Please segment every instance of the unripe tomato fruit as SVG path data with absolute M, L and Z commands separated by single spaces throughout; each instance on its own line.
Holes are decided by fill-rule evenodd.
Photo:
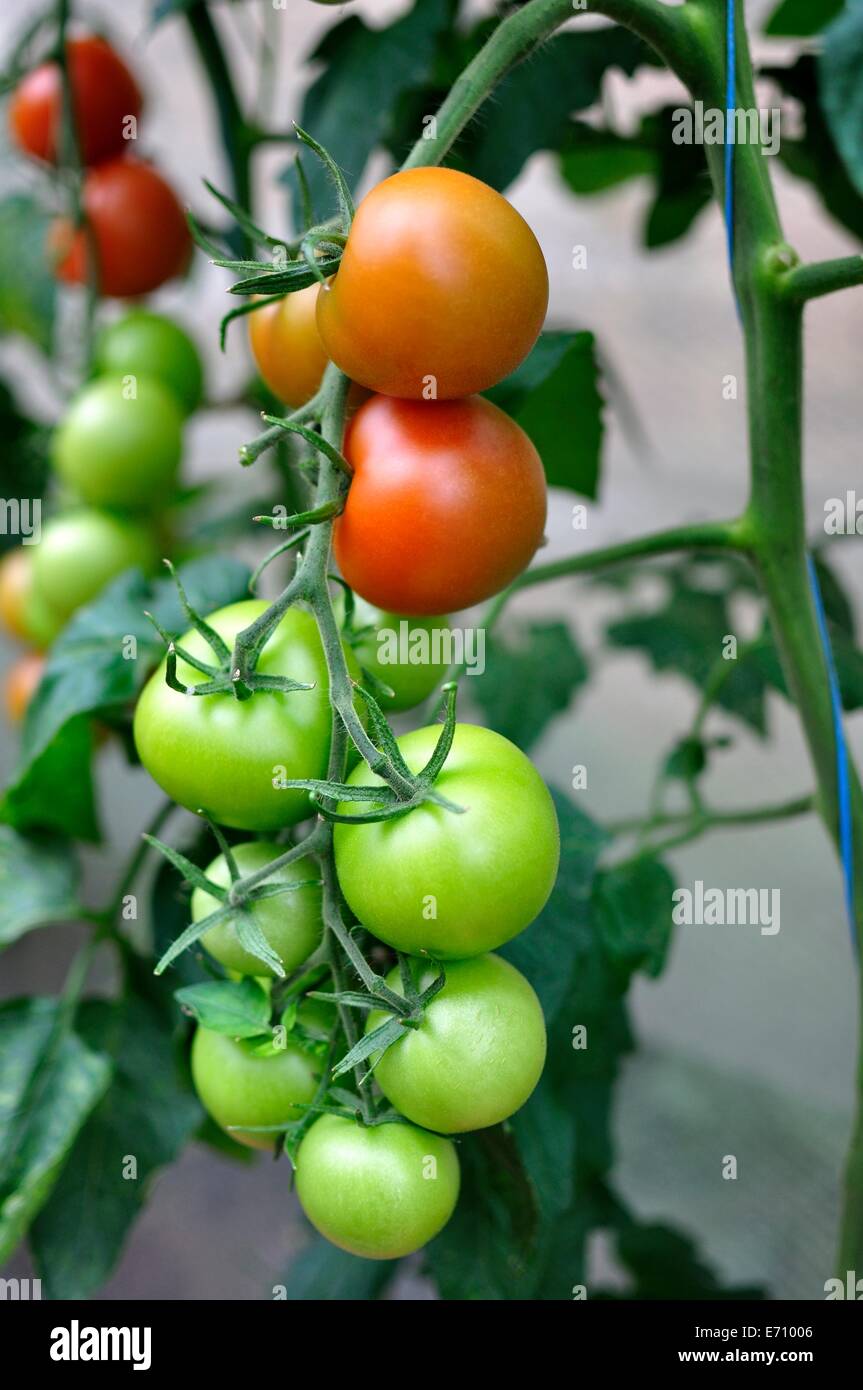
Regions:
M 462 397 L 486 389 L 511 373 L 529 352 L 541 329 L 548 302 L 548 276 L 542 252 L 530 227 L 499 193 L 467 174 L 450 169 L 420 168 L 396 173 L 375 187 L 359 205 L 337 273 L 317 301 L 318 326 L 326 353 L 352 380 L 386 395 L 417 399 Z
M 446 965 L 446 984 L 425 1008 L 422 1022 L 387 1049 L 377 1062 L 374 1075 L 385 1096 L 397 1110 L 418 1125 L 447 1134 L 480 1129 L 504 1121 L 525 1103 L 541 1076 L 546 1052 L 546 1034 L 542 1010 L 534 990 L 522 974 L 500 956 L 486 955 Z M 416 982 L 422 992 L 439 974 L 435 966 L 413 962 Z M 366 1032 L 383 1023 L 388 1015 L 378 1012 L 369 1015 Z M 398 968 L 386 978 L 391 989 L 403 994 Z
M 139 698 L 134 721 L 134 734 L 140 760 L 153 778 L 173 800 L 192 811 L 203 810 L 219 824 L 265 833 L 301 821 L 311 814 L 307 792 L 273 785 L 283 779 L 325 778 L 331 733 L 328 672 L 315 618 L 300 609 L 290 608 L 264 647 L 256 670 L 313 685 L 313 689 L 296 691 L 259 691 L 243 702 L 230 693 L 196 697 L 179 693 L 166 685 L 164 661 L 148 682 Z M 206 619 L 232 649 L 235 637 L 269 607 L 263 600 L 247 600 L 223 608 Z M 214 665 L 213 651 L 194 629 L 180 638 L 180 644 L 192 655 Z M 184 685 L 199 685 L 207 678 L 182 660 L 177 662 L 177 676 Z M 360 670 L 351 654 L 346 653 L 351 674 L 358 679 Z
M 132 309 L 101 331 L 95 345 L 94 366 L 97 374 L 121 377 L 141 375 L 158 380 L 172 391 L 184 414 L 191 414 L 200 403 L 203 392 L 203 367 L 197 347 L 187 333 L 171 319 L 144 309 Z
M 6 552 L 0 561 L 0 618 L 9 635 L 26 640 L 29 635 L 25 615 L 26 605 L 31 586 L 31 565 L 32 555 L 27 551 L 33 548 L 20 545 Z
M 8 671 L 5 681 L 4 692 L 7 712 L 11 721 L 17 723 L 22 720 L 41 680 L 45 665 L 45 658 L 41 653 L 30 651 L 20 656 Z
M 406 618 L 398 614 L 383 612 L 355 595 L 351 634 L 347 639 L 363 670 L 369 672 L 393 692 L 392 696 L 368 683 L 374 696 L 386 712 L 405 712 L 423 702 L 441 681 L 449 668 L 450 626 L 448 618 L 442 615 Z M 343 598 L 340 590 L 334 598 L 337 613 L 341 620 L 344 610 Z
M 236 1039 L 198 1026 L 193 1040 L 191 1054 L 191 1072 L 196 1091 L 204 1107 L 217 1124 L 239 1143 L 249 1147 L 272 1151 L 280 1136 L 274 1132 L 249 1132 L 229 1128 L 235 1125 L 257 1126 L 287 1124 L 301 1118 L 306 1112 L 299 1107 L 311 1102 L 316 1092 L 321 1064 L 288 1038 L 284 1047 L 264 1055 L 256 1055 L 253 1047 L 258 1040 Z
M 550 793 L 527 757 L 506 738 L 479 726 L 458 723 L 450 752 L 434 786 L 444 797 L 463 808 L 462 814 L 427 801 L 397 819 L 365 824 L 334 824 L 335 863 L 341 889 L 354 914 L 373 935 L 402 952 L 445 959 L 467 958 L 495 949 L 527 926 L 542 909 L 554 885 L 559 859 L 559 836 L 556 813 Z M 413 731 L 397 741 L 410 770 L 418 772 L 430 757 L 440 733 L 439 725 Z M 363 763 L 348 776 L 349 784 L 377 785 L 380 780 Z M 338 811 L 354 815 L 371 808 L 370 802 L 340 804 Z
M 483 601 L 505 587 L 528 565 L 543 537 L 547 497 L 543 468 L 535 447 L 519 425 L 487 400 L 475 396 L 460 401 L 416 402 L 375 395 L 360 408 L 346 430 L 345 453 L 354 471 L 344 510 L 335 523 L 335 555 L 345 580 L 357 593 L 382 609 L 409 615 L 427 615 L 458 610 Z
M 317 327 L 315 311 L 320 285 L 313 284 L 252 312 L 248 317 L 250 346 L 260 375 L 271 391 L 282 401 L 293 408 L 303 405 L 315 395 L 329 360 L 321 342 Z
M 132 388 L 122 376 L 102 376 L 84 386 L 73 400 L 53 437 L 52 451 L 54 467 L 62 480 L 90 505 L 144 510 L 159 507 L 173 488 L 182 450 L 182 417 L 179 403 L 169 388 L 155 378 L 142 375 L 135 378 L 134 396 L 127 394 Z
M 142 97 L 133 76 L 112 47 L 103 38 L 90 35 L 69 39 L 66 46 L 76 130 L 81 159 L 85 165 L 95 164 L 121 152 L 126 144 L 125 119 L 140 115 Z M 56 162 L 62 107 L 62 79 L 58 62 L 47 62 L 34 69 L 16 87 L 9 108 L 9 122 L 13 139 L 24 152 L 41 160 Z
M 286 973 L 295 969 L 309 957 L 320 942 L 322 931 L 322 890 L 317 883 L 260 900 L 247 908 L 272 948 L 280 958 Z M 242 975 L 263 976 L 274 974 L 262 960 L 250 954 L 240 945 L 234 923 L 228 920 L 213 925 L 200 939 L 201 943 L 214 958 L 227 968 Z M 241 877 L 260 870 L 285 852 L 285 848 L 267 841 L 252 841 L 231 847 Z M 288 883 L 308 883 L 319 878 L 319 871 L 313 860 L 302 859 L 279 869 L 264 881 L 269 884 Z M 195 888 L 191 901 L 192 922 L 198 922 L 218 909 L 224 903 L 200 888 Z M 218 885 L 229 888 L 231 880 L 226 859 L 220 854 L 205 870 L 206 876 Z
M 439 1233 L 451 1216 L 458 1197 L 460 1174 L 455 1147 L 449 1140 L 407 1124 L 392 1123 L 363 1127 L 353 1120 L 325 1114 L 313 1124 L 301 1142 L 297 1157 L 296 1190 L 305 1214 L 320 1233 L 340 1248 L 369 1259 L 399 1258 L 417 1250 Z
M 88 171 L 84 182 L 83 203 L 89 229 L 95 241 L 98 268 L 97 285 L 102 296 L 128 298 L 149 294 L 185 270 L 191 253 L 191 239 L 181 204 L 167 182 L 153 167 L 130 157 L 111 160 Z M 75 230 L 62 218 L 53 228 L 52 243 L 57 256 L 56 275 L 66 283 L 85 284 L 88 277 L 87 237 L 83 228 Z
M 126 570 L 135 567 L 148 571 L 154 568 L 157 558 L 154 542 L 148 531 L 136 522 L 94 510 L 83 509 L 56 517 L 44 529 L 33 558 L 33 581 L 34 597 L 45 604 L 58 623 L 63 624 L 74 611 L 94 598 L 108 582 Z

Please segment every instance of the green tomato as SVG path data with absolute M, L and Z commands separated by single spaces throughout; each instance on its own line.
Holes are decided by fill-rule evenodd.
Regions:
M 546 1034 L 541 1005 L 526 977 L 498 955 L 487 955 L 448 964 L 445 985 L 426 1007 L 420 1027 L 410 1030 L 379 1057 L 374 1076 L 390 1103 L 415 1124 L 447 1134 L 485 1128 L 507 1119 L 525 1103 L 540 1078 L 546 1054 Z M 434 966 L 412 962 L 420 992 L 433 982 L 438 972 Z M 367 1032 L 386 1020 L 386 1013 L 371 1013 L 366 1026 Z M 388 986 L 402 994 L 399 969 L 388 975 Z
M 280 958 L 286 973 L 293 971 L 309 957 L 320 942 L 322 931 L 322 890 L 316 884 L 259 900 L 250 910 L 268 943 Z M 239 943 L 235 923 L 227 919 L 211 927 L 200 939 L 207 951 L 225 967 L 242 975 L 263 976 L 274 974 L 261 960 L 247 952 Z M 245 876 L 263 868 L 285 852 L 285 848 L 267 841 L 254 841 L 233 846 L 232 853 L 241 875 Z M 311 859 L 302 859 L 281 868 L 263 882 L 270 883 L 296 883 L 319 879 L 319 870 Z M 202 889 L 196 887 L 191 898 L 192 922 L 198 922 L 218 909 L 223 903 Z M 220 855 L 206 869 L 206 876 L 220 886 L 230 888 L 231 878 L 224 856 Z
M 291 607 L 263 648 L 257 669 L 262 673 L 287 676 L 313 687 L 305 691 L 258 691 L 245 701 L 238 701 L 229 693 L 198 697 L 178 693 L 166 684 L 164 662 L 143 689 L 135 713 L 134 734 L 139 756 L 147 771 L 171 798 L 191 811 L 204 811 L 214 820 L 228 826 L 264 833 L 297 823 L 311 814 L 307 792 L 282 786 L 286 779 L 325 778 L 332 730 L 326 662 L 316 623 L 310 614 Z M 247 600 L 228 606 L 209 616 L 206 620 L 232 649 L 235 637 L 267 609 L 265 601 Z M 179 642 L 189 653 L 212 664 L 215 657 L 203 637 L 191 630 Z M 177 661 L 177 676 L 184 685 L 200 684 L 206 677 L 185 662 Z M 346 653 L 350 672 L 358 679 L 359 670 L 352 656 Z
M 195 1032 L 191 1053 L 192 1078 L 201 1103 L 216 1123 L 238 1142 L 252 1148 L 272 1150 L 279 1137 L 276 1133 L 258 1133 L 230 1129 L 235 1125 L 260 1126 L 286 1124 L 300 1119 L 306 1112 L 301 1107 L 310 1103 L 315 1095 L 320 1075 L 320 1063 L 289 1039 L 283 1048 L 263 1055 L 256 1055 L 254 1048 L 261 1040 L 235 1039 L 199 1026 Z
M 406 617 L 381 611 L 356 596 L 353 623 L 357 636 L 350 643 L 361 666 L 394 692 L 392 698 L 372 687 L 371 692 L 385 711 L 401 712 L 414 708 L 425 700 L 443 679 L 449 667 L 448 658 L 450 625 L 447 617 Z
M 64 626 L 65 619 L 55 612 L 32 584 L 22 603 L 21 621 L 27 639 L 41 651 L 50 646 Z
M 184 414 L 191 414 L 200 403 L 203 392 L 203 367 L 196 345 L 180 326 L 167 317 L 136 307 L 102 330 L 96 343 L 94 365 L 98 375 L 110 374 L 116 377 L 145 375 L 159 380 L 173 392 Z
M 159 507 L 173 488 L 182 451 L 182 415 L 175 395 L 158 379 L 142 375 L 136 378 L 135 396 L 129 396 L 124 377 L 113 375 L 99 378 L 85 386 L 73 400 L 53 439 L 53 462 L 59 477 L 86 502 L 98 506 L 148 510 Z
M 394 1259 L 413 1253 L 437 1235 L 452 1215 L 458 1196 L 460 1176 L 455 1147 L 449 1140 L 407 1124 L 389 1123 L 363 1128 L 354 1120 L 326 1114 L 314 1122 L 301 1143 L 297 1157 L 296 1188 L 303 1209 L 314 1226 L 336 1246 L 369 1259 Z
M 52 617 L 61 626 L 74 611 L 97 596 L 106 584 L 127 569 L 138 567 L 146 572 L 153 569 L 157 560 L 155 544 L 148 530 L 139 523 L 96 510 L 81 509 L 55 518 L 46 525 L 33 556 L 33 609 L 30 618 L 43 623 Z
M 496 948 L 525 928 L 541 911 L 554 885 L 559 857 L 559 833 L 551 794 L 526 756 L 508 740 L 485 728 L 459 723 L 447 761 L 434 786 L 442 795 L 464 809 L 462 814 L 427 801 L 398 819 L 360 825 L 337 823 L 334 828 L 335 865 L 342 890 L 354 914 L 372 934 L 404 953 L 450 959 L 474 956 Z M 408 766 L 416 772 L 428 761 L 440 733 L 439 725 L 410 732 L 397 741 Z M 380 782 L 363 764 L 348 776 L 350 785 L 375 784 Z M 340 804 L 340 813 L 357 814 L 370 808 L 370 802 Z

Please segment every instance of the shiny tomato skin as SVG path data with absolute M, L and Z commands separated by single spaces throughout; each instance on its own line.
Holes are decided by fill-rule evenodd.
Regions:
M 235 1141 L 248 1147 L 271 1151 L 282 1136 L 274 1132 L 253 1132 L 230 1128 L 236 1125 L 256 1126 L 285 1124 L 301 1119 L 306 1112 L 300 1107 L 313 1101 L 320 1073 L 320 1063 L 288 1038 L 284 1047 L 267 1055 L 255 1055 L 252 1040 L 236 1039 L 199 1026 L 193 1040 L 191 1055 L 192 1076 L 198 1096 L 208 1113 Z
M 129 116 L 138 117 L 142 104 L 141 94 L 133 76 L 111 45 L 97 35 L 73 37 L 66 44 L 81 159 L 85 165 L 92 165 L 120 153 L 127 143 L 125 122 Z M 9 123 L 14 140 L 25 153 L 44 161 L 55 163 L 62 108 L 62 83 L 59 65 L 55 61 L 40 65 L 23 78 L 16 88 L 9 106 Z
M 170 185 L 154 167 L 131 157 L 113 159 L 89 170 L 85 178 L 83 199 L 86 216 L 96 247 L 99 292 L 106 297 L 133 298 L 148 294 L 185 271 L 191 252 L 191 239 L 182 207 Z M 88 267 L 87 240 L 83 229 L 74 230 L 62 218 L 54 227 L 52 241 L 57 256 L 56 275 L 66 283 L 86 284 Z
M 95 345 L 93 366 L 99 375 L 143 375 L 157 378 L 173 392 L 185 416 L 194 411 L 200 404 L 203 392 L 203 365 L 196 345 L 189 335 L 173 320 L 145 309 L 133 308 L 102 330 Z
M 31 586 L 31 548 L 20 545 L 6 552 L 0 560 L 0 618 L 5 629 L 14 637 L 26 639 L 29 635 L 26 619 L 26 605 Z
M 458 1196 L 460 1180 L 459 1161 L 451 1140 L 398 1121 L 367 1127 L 337 1115 L 321 1115 L 304 1136 L 297 1155 L 296 1192 L 307 1217 L 320 1233 L 340 1248 L 368 1259 L 392 1259 L 413 1253 L 438 1234 L 452 1215 Z
M 127 378 L 112 373 L 92 380 L 73 398 L 53 437 L 52 450 L 54 466 L 59 476 L 86 502 L 93 506 L 152 511 L 163 505 L 173 489 L 182 452 L 182 412 L 174 393 L 157 378 L 141 375 L 135 378 L 133 395 Z
M 62 625 L 78 608 L 94 599 L 109 582 L 127 569 L 138 567 L 147 572 L 154 568 L 157 560 L 156 546 L 148 529 L 135 521 L 98 510 L 83 508 L 54 517 L 43 529 L 39 545 L 34 547 L 32 597 L 44 606 L 58 625 Z
M 363 405 L 348 426 L 344 450 L 354 472 L 345 507 L 335 526 L 335 555 L 345 580 L 359 595 L 382 609 L 414 617 L 465 609 L 499 592 L 527 566 L 544 536 L 547 500 L 544 472 L 535 447 L 519 425 L 497 407 L 479 396 L 458 401 L 414 402 L 377 395 Z
M 546 1052 L 546 1030 L 540 1002 L 526 978 L 502 957 L 492 954 L 447 964 L 445 985 L 426 1007 L 419 1028 L 409 1030 L 376 1061 L 374 1076 L 385 1096 L 397 1110 L 414 1123 L 447 1135 L 485 1128 L 508 1119 L 527 1101 L 542 1073 Z M 425 990 L 440 974 L 436 965 L 415 961 L 411 963 L 418 990 Z M 398 967 L 386 979 L 391 990 L 404 994 Z M 377 1011 L 368 1016 L 365 1032 L 383 1023 L 387 1015 Z
M 311 859 L 301 859 L 275 871 L 264 883 L 302 883 L 306 885 L 250 904 L 249 911 L 288 973 L 300 966 L 319 945 L 322 933 L 322 890 L 317 881 L 321 875 L 317 866 Z M 247 952 L 239 942 L 235 923 L 228 920 L 215 924 L 200 939 L 203 946 L 223 966 L 241 975 L 266 976 L 275 974 L 263 961 Z M 241 876 L 246 876 L 263 868 L 285 852 L 285 847 L 266 841 L 257 840 L 232 846 L 232 854 Z M 200 887 L 196 887 L 191 898 L 191 921 L 199 922 L 222 906 L 222 902 Z M 205 870 L 206 878 L 228 889 L 232 881 L 224 855 L 219 855 Z
M 317 391 L 329 360 L 321 342 L 316 320 L 316 304 L 320 287 L 314 284 L 252 312 L 248 317 L 250 346 L 260 375 L 273 394 L 293 409 L 305 404 Z
M 297 823 L 312 814 L 306 791 L 279 787 L 281 780 L 325 777 L 331 736 L 331 712 L 325 656 L 313 616 L 291 607 L 265 645 L 257 668 L 259 672 L 287 676 L 314 688 L 300 691 L 259 691 L 243 702 L 228 693 L 191 697 L 171 689 L 165 681 L 164 661 L 141 692 L 134 718 L 134 734 L 138 753 L 147 771 L 171 798 L 191 811 L 202 810 L 219 824 L 264 833 Z M 243 600 L 220 610 L 206 619 L 231 649 L 236 635 L 267 610 L 264 600 Z M 213 652 L 197 632 L 189 631 L 179 642 L 190 654 L 214 665 Z M 177 663 L 178 679 L 185 685 L 197 685 L 207 678 L 182 660 Z M 348 653 L 350 672 L 358 678 L 360 668 Z
M 4 694 L 7 713 L 13 723 L 21 722 L 41 680 L 45 665 L 45 656 L 41 653 L 32 651 L 22 654 L 7 672 L 4 685 Z
M 373 935 L 402 952 L 447 960 L 472 957 L 495 949 L 527 927 L 542 909 L 554 885 L 559 859 L 559 832 L 552 796 L 528 758 L 510 741 L 486 728 L 458 723 L 451 750 L 434 786 L 441 794 L 463 810 L 459 813 L 428 801 L 395 820 L 361 824 L 336 823 L 334 827 L 335 862 L 341 890 L 354 914 Z M 402 736 L 397 743 L 410 769 L 417 773 L 429 759 L 441 729 L 433 725 Z M 349 784 L 377 785 L 379 780 L 363 763 L 348 776 Z M 345 803 L 338 806 L 341 813 L 357 814 L 370 808 L 370 802 Z
M 337 273 L 318 299 L 318 326 L 327 354 L 349 377 L 376 392 L 415 399 L 462 397 L 486 389 L 513 371 L 531 349 L 541 329 L 548 302 L 548 276 L 541 249 L 530 227 L 501 195 L 472 176 L 450 169 L 422 168 L 397 173 L 376 186 L 359 205 Z

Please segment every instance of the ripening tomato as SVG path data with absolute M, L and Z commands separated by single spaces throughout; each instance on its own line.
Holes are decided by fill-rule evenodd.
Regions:
M 296 1191 L 306 1215 L 319 1232 L 340 1248 L 369 1259 L 395 1259 L 412 1253 L 437 1235 L 451 1217 L 458 1197 L 460 1178 L 458 1157 L 452 1141 L 399 1121 L 362 1128 L 355 1120 L 325 1114 L 314 1122 L 302 1141 L 297 1156 Z
M 527 566 L 542 539 L 546 515 L 546 485 L 541 461 L 530 439 L 510 417 L 481 396 L 458 401 L 418 402 L 373 395 L 349 423 L 344 450 L 354 472 L 345 507 L 335 526 L 335 554 L 344 578 L 357 593 L 380 608 L 407 615 L 429 615 L 467 608 L 500 591 Z
M 528 758 L 512 743 L 487 728 L 458 723 L 450 752 L 434 785 L 461 813 L 427 801 L 397 819 L 363 824 L 336 823 L 334 827 L 335 862 L 341 890 L 355 915 L 372 934 L 402 952 L 445 959 L 467 958 L 493 950 L 525 928 L 541 911 L 554 885 L 559 859 L 559 836 L 556 813 L 550 793 Z M 428 762 L 440 733 L 440 726 L 430 726 L 402 736 L 397 743 L 411 771 L 418 772 Z M 353 785 L 378 785 L 381 780 L 362 763 L 346 779 Z M 338 811 L 354 815 L 371 808 L 368 802 L 341 803 Z
M 305 886 L 259 900 L 248 909 L 271 947 L 279 957 L 286 972 L 292 972 L 309 957 L 320 942 L 322 931 L 322 893 L 317 865 L 311 859 L 301 859 L 277 870 L 263 881 L 268 884 L 301 883 Z M 228 919 L 214 925 L 200 939 L 203 946 L 223 966 L 242 975 L 264 976 L 275 974 L 263 961 L 247 952 L 239 942 L 235 922 Z M 241 876 L 246 876 L 263 868 L 285 852 L 285 848 L 268 841 L 253 841 L 233 846 L 232 853 Z M 201 888 L 195 888 L 191 901 L 192 922 L 198 922 L 222 906 L 222 902 Z M 227 889 L 232 884 L 225 856 L 220 855 L 204 870 L 208 879 Z
M 98 36 L 89 35 L 68 39 L 66 48 L 80 156 L 85 165 L 92 165 L 121 152 L 134 126 L 127 118 L 138 118 L 142 103 L 141 94 L 131 73 L 110 44 Z M 26 154 L 55 163 L 62 108 L 62 80 L 59 64 L 53 61 L 41 64 L 22 79 L 16 88 L 9 106 L 10 129 L 14 140 Z
M 397 1110 L 419 1126 L 447 1134 L 476 1130 L 505 1121 L 527 1101 L 542 1073 L 546 1050 L 545 1024 L 539 1000 L 526 978 L 499 955 L 487 955 L 447 964 L 445 985 L 426 1007 L 419 1028 L 409 1030 L 377 1060 L 374 1075 L 385 1096 Z M 416 986 L 421 992 L 437 978 L 437 967 L 412 961 Z M 386 978 L 390 989 L 404 993 L 398 967 Z M 387 1015 L 379 1011 L 369 1015 L 366 1032 L 386 1021 Z
M 288 1124 L 302 1118 L 306 1112 L 300 1107 L 313 1101 L 319 1079 L 320 1063 L 289 1038 L 282 1047 L 261 1052 L 261 1039 L 236 1039 L 199 1026 L 192 1041 L 191 1068 L 195 1088 L 204 1107 L 217 1124 L 239 1143 L 254 1148 L 272 1151 L 280 1136 L 275 1132 L 252 1132 L 230 1128 L 235 1125 L 264 1126 Z
M 121 318 L 101 330 L 94 349 L 94 367 L 97 374 L 121 377 L 142 375 L 158 379 L 173 392 L 185 415 L 193 412 L 200 403 L 203 392 L 203 367 L 197 347 L 187 333 L 170 318 L 138 308 L 127 311 Z
M 95 597 L 108 582 L 126 570 L 137 567 L 149 572 L 155 567 L 157 556 L 154 542 L 148 530 L 135 522 L 96 510 L 82 509 L 56 517 L 45 526 L 33 558 L 33 595 L 43 603 L 61 626 L 75 610 Z
M 25 615 L 25 608 L 31 585 L 31 547 L 19 545 L 6 553 L 0 561 L 0 617 L 6 630 L 14 637 L 27 639 L 29 635 Z
M 8 671 L 5 681 L 4 693 L 7 712 L 11 721 L 17 723 L 22 720 L 41 680 L 45 665 L 45 656 L 39 652 L 31 651 L 20 656 Z
M 248 317 L 250 346 L 259 372 L 269 389 L 283 402 L 293 408 L 303 405 L 316 394 L 329 359 L 322 345 L 317 327 L 315 311 L 320 285 L 313 284 L 252 312 Z
M 132 157 L 111 160 L 88 171 L 85 178 L 83 200 L 86 217 L 95 243 L 98 266 L 98 289 L 103 296 L 125 298 L 147 295 L 185 270 L 191 253 L 191 239 L 182 206 L 168 183 L 153 167 Z M 64 282 L 86 284 L 88 271 L 87 237 L 84 229 L 73 230 L 66 219 L 62 219 L 55 225 L 52 240 L 58 259 L 56 273 Z
M 159 379 L 140 375 L 134 381 L 113 375 L 98 378 L 84 386 L 71 403 L 55 432 L 52 445 L 53 462 L 59 476 L 87 503 L 96 506 L 151 510 L 163 505 L 174 484 L 182 450 L 182 412 L 175 396 Z
M 270 832 L 305 819 L 311 813 L 307 792 L 282 786 L 287 779 L 325 778 L 331 737 L 328 670 L 316 622 L 307 612 L 291 607 L 265 645 L 257 666 L 259 672 L 288 677 L 313 688 L 294 691 L 258 691 L 242 702 L 229 692 L 197 697 L 180 693 L 166 685 L 164 661 L 148 682 L 139 699 L 134 718 L 134 735 L 138 753 L 147 771 L 171 798 L 193 812 L 202 810 L 222 825 L 259 832 Z M 262 600 L 245 600 L 220 610 L 206 619 L 228 645 L 269 606 Z M 192 655 L 213 665 L 213 652 L 199 633 L 190 630 L 179 643 Z M 182 685 L 195 686 L 207 678 L 183 660 L 177 662 L 177 676 Z M 353 678 L 359 678 L 359 669 L 351 653 L 345 653 Z
M 548 303 L 548 276 L 542 252 L 530 227 L 501 195 L 475 178 L 452 169 L 420 168 L 397 173 L 376 186 L 359 205 L 336 275 L 317 300 L 318 327 L 327 354 L 352 380 L 386 395 L 418 399 L 462 397 L 486 389 L 513 371 L 529 352 L 540 331 Z

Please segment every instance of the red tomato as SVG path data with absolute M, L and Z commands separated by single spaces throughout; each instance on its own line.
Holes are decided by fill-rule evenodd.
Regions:
M 548 304 L 548 276 L 542 252 L 530 227 L 500 194 L 478 180 L 452 169 L 420 168 L 398 173 L 380 183 L 359 205 L 336 276 L 317 301 L 318 324 L 325 351 L 350 378 L 377 392 L 414 399 L 442 399 L 465 396 L 491 386 L 514 370 L 536 342 Z
M 154 168 L 133 158 L 114 159 L 87 172 L 84 188 L 84 210 L 95 240 L 101 295 L 124 298 L 146 295 L 186 269 L 191 249 L 191 240 L 182 206 L 170 186 Z M 55 244 L 60 256 L 56 274 L 68 283 L 85 283 L 87 278 L 87 239 L 83 228 L 73 231 L 64 219 L 55 227 Z
M 344 452 L 355 470 L 344 511 L 335 524 L 335 553 L 344 578 L 357 593 L 380 608 L 415 617 L 463 609 L 490 597 L 508 584 L 527 566 L 542 538 L 546 514 L 546 487 L 542 464 L 530 439 L 511 418 L 482 397 L 440 402 L 413 402 L 377 395 L 362 406 L 348 427 Z
M 133 76 L 114 50 L 104 39 L 96 36 L 85 36 L 68 40 L 67 52 L 79 146 L 82 160 L 88 166 L 122 152 L 128 133 L 125 126 L 126 117 L 140 115 L 142 97 Z M 42 160 L 55 162 L 57 158 L 57 138 L 62 107 L 62 82 L 59 64 L 49 61 L 34 69 L 18 85 L 10 102 L 9 119 L 12 136 L 22 151 Z

